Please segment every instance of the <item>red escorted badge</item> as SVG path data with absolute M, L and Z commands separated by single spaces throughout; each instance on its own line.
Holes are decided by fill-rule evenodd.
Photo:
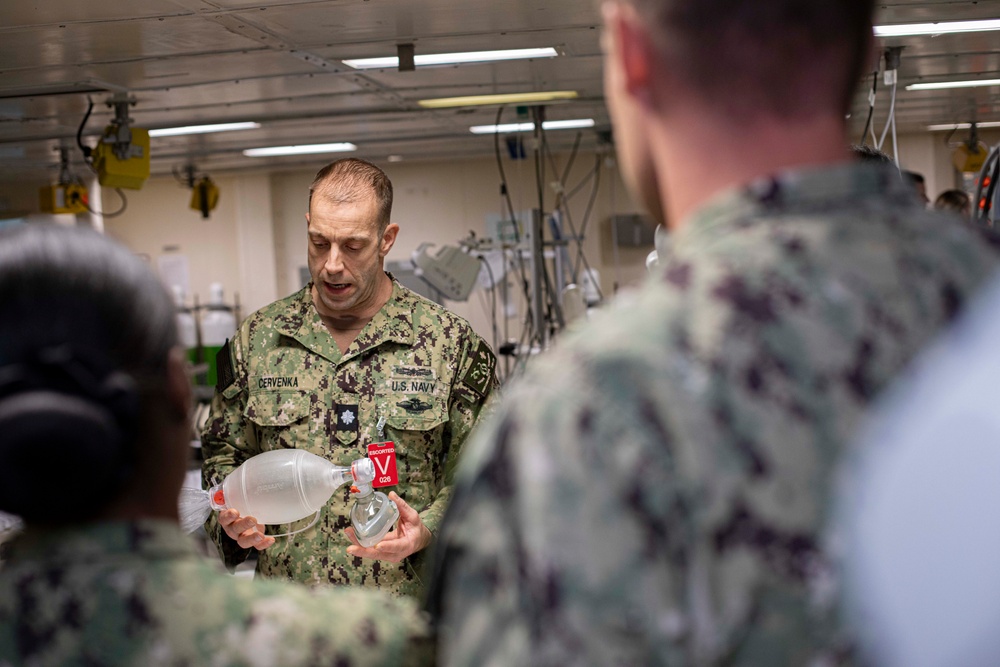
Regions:
M 373 462 L 375 467 L 375 478 L 371 487 L 376 488 L 398 485 L 398 475 L 394 444 L 393 442 L 371 443 L 367 448 L 368 456 Z

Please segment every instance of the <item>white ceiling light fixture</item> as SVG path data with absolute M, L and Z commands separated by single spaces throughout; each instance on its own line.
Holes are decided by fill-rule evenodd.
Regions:
M 341 152 L 348 152 L 357 150 L 357 146 L 348 142 L 342 142 L 340 143 L 315 144 L 267 147 L 248 149 L 243 151 L 243 155 L 250 157 L 263 157 L 310 154 L 330 153 Z
M 983 79 L 981 80 L 951 81 L 912 84 L 906 86 L 906 90 L 935 90 L 959 88 L 965 88 L 995 86 L 1000 86 L 1000 79 Z
M 571 120 L 543 121 L 543 129 L 548 130 L 571 129 L 578 129 L 594 127 L 595 123 L 594 119 L 573 119 Z
M 1000 30 L 1000 19 L 961 21 L 912 24 L 902 24 L 875 26 L 873 31 L 876 37 L 892 37 L 947 34 L 990 31 Z
M 971 129 L 971 123 L 959 123 L 955 124 L 943 124 L 926 126 L 928 131 L 954 131 L 958 130 Z M 992 122 L 977 122 L 977 128 L 996 128 L 1000 127 L 1000 122 Z
M 226 123 L 184 126 L 149 130 L 149 137 L 162 137 L 210 133 L 254 129 L 260 128 L 260 124 L 255 122 L 235 122 L 231 123 Z
M 414 55 L 414 66 L 419 67 L 490 62 L 512 60 L 555 57 L 559 55 L 556 49 L 551 47 L 539 48 L 452 53 Z M 383 57 L 343 60 L 344 64 L 355 69 L 381 69 L 398 68 L 399 60 L 397 56 Z
M 547 92 L 529 92 L 467 96 L 418 100 L 418 105 L 428 109 L 511 104 L 531 104 L 578 99 L 578 91 L 549 91 Z
M 474 134 L 485 134 L 523 132 L 533 131 L 536 128 L 534 122 L 527 122 L 523 123 L 515 123 L 496 125 L 486 125 L 470 127 L 470 131 Z M 594 127 L 595 123 L 594 119 L 573 119 L 569 120 L 544 121 L 542 125 L 544 130 L 578 129 Z

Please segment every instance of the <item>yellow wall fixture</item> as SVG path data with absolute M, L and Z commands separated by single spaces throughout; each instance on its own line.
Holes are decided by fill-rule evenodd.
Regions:
M 80 214 L 88 212 L 88 190 L 81 184 L 57 184 L 42 187 L 40 191 L 40 210 L 45 213 L 56 214 Z
M 130 128 L 131 138 L 127 155 L 122 158 L 115 151 L 114 136 L 118 129 L 115 125 L 110 125 L 93 151 L 93 159 L 94 167 L 98 174 L 99 183 L 104 187 L 117 188 L 140 189 L 150 174 L 150 142 L 148 130 L 141 128 Z
M 208 176 L 203 176 L 192 186 L 192 193 L 189 206 L 192 210 L 200 211 L 204 219 L 208 218 L 211 211 L 218 205 L 220 190 Z

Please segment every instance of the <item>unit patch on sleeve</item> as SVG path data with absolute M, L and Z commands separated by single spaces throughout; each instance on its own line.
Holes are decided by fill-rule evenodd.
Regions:
M 462 383 L 482 398 L 489 394 L 496 363 L 496 359 L 485 342 L 481 339 L 471 357 L 471 363 L 462 378 Z
M 230 350 L 230 339 L 227 339 L 216 355 L 217 378 L 216 391 L 221 393 L 235 382 L 236 377 Z

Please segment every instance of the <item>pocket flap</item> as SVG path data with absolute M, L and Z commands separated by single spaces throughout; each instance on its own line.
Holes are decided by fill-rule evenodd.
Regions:
M 423 395 L 404 397 L 390 397 L 386 402 L 387 415 L 386 422 L 392 429 L 411 431 L 422 431 L 429 430 L 448 420 L 447 401 L 442 397 Z
M 304 391 L 283 391 L 279 392 L 266 392 L 250 393 L 244 415 L 247 419 L 260 426 L 279 427 L 287 426 L 306 419 L 309 414 L 310 400 Z

